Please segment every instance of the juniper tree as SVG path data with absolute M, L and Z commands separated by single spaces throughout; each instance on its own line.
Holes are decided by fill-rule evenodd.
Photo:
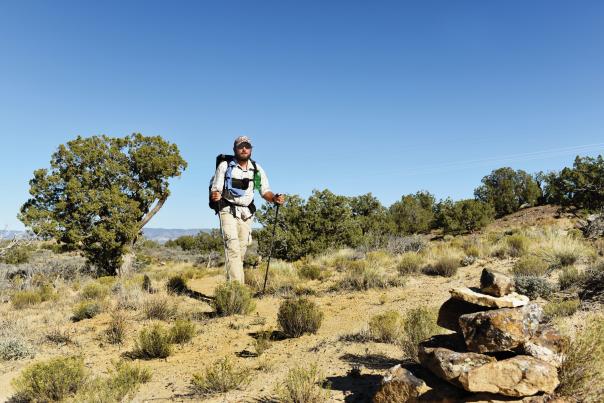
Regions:
M 30 183 L 30 197 L 21 208 L 18 218 L 36 233 L 45 238 L 53 238 L 65 247 L 81 250 L 88 260 L 101 273 L 112 274 L 119 270 L 124 253 L 132 246 L 142 229 L 161 208 L 170 194 L 168 179 L 182 174 L 187 164 L 180 155 L 177 146 L 166 141 L 160 136 L 146 136 L 136 133 L 122 138 L 116 138 L 105 136 L 79 137 L 60 146 L 51 158 L 50 169 L 37 169 Z

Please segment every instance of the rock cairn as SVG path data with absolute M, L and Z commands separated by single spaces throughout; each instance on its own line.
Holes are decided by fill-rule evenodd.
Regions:
M 415 375 L 401 366 L 393 367 L 384 379 L 381 390 L 390 382 L 400 382 L 415 397 L 408 401 L 508 401 L 541 402 L 549 401 L 547 395 L 553 393 L 559 383 L 557 369 L 561 365 L 567 341 L 557 330 L 541 323 L 544 314 L 540 306 L 529 301 L 528 297 L 514 293 L 514 280 L 503 273 L 484 268 L 481 277 L 479 289 L 455 288 L 450 290 L 451 298 L 442 305 L 439 311 L 438 325 L 455 333 L 435 336 L 420 343 L 418 356 L 421 366 Z M 433 378 L 446 381 L 446 385 L 452 385 L 457 392 L 457 398 L 435 398 L 434 392 L 427 398 L 427 388 L 421 376 L 422 372 Z

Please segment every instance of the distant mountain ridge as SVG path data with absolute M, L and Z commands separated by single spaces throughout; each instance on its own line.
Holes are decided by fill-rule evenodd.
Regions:
M 200 232 L 209 232 L 212 230 L 208 228 L 196 229 L 176 229 L 154 228 L 143 228 L 143 235 L 148 239 L 162 243 L 167 242 L 165 241 L 176 239 L 181 236 L 188 235 L 194 236 Z M 6 230 L 0 230 L 0 239 L 22 238 L 26 235 L 26 231 Z

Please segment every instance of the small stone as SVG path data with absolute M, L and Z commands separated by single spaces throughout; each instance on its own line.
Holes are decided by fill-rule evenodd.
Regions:
M 488 268 L 484 268 L 481 274 L 480 285 L 481 292 L 496 297 L 502 297 L 513 292 L 515 283 L 513 279 L 505 274 Z
M 521 295 L 514 292 L 511 293 L 502 297 L 496 297 L 474 291 L 472 289 L 465 287 L 458 287 L 450 290 L 450 293 L 453 298 L 463 300 L 470 303 L 490 308 L 506 308 L 519 307 L 528 304 L 530 300 L 527 296 Z
M 459 379 L 465 390 L 472 392 L 485 392 L 519 397 L 530 396 L 540 392 L 552 393 L 559 384 L 557 371 L 554 366 L 532 357 L 526 356 L 518 356 L 508 359 L 489 363 L 471 370 L 466 373 L 462 373 Z
M 539 305 L 532 303 L 520 308 L 505 308 L 463 315 L 459 318 L 459 323 L 462 330 L 466 345 L 469 351 L 480 353 L 510 351 L 527 342 L 537 333 L 540 321 L 543 316 L 543 312 Z

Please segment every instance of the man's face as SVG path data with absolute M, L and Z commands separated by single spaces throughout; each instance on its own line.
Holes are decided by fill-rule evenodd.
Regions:
M 237 160 L 242 161 L 246 161 L 250 159 L 252 151 L 252 147 L 249 143 L 245 142 L 241 143 L 235 147 L 235 152 Z

